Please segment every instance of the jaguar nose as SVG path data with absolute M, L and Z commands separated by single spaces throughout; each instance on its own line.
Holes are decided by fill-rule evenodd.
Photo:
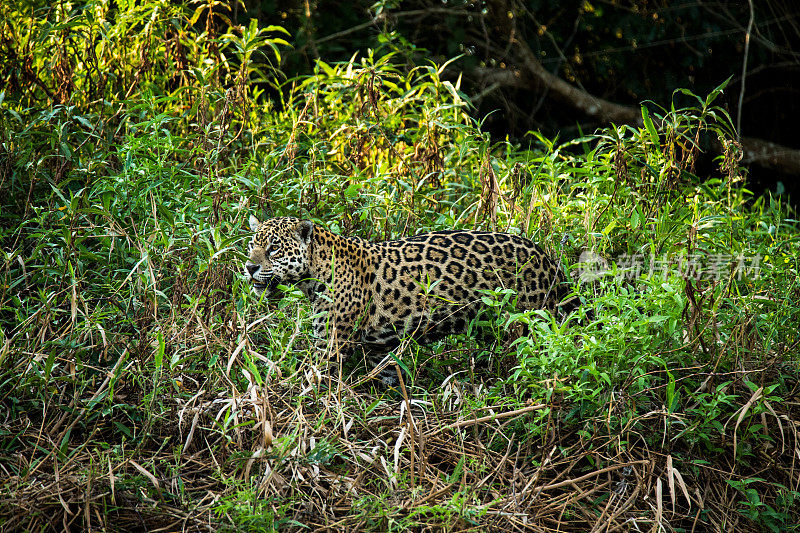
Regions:
M 251 277 L 255 275 L 255 273 L 259 270 L 260 266 L 256 264 L 248 264 L 247 263 L 246 268 Z

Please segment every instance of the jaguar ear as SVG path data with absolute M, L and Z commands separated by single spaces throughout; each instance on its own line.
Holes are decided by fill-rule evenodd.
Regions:
M 297 224 L 296 229 L 301 242 L 309 243 L 313 232 L 314 225 L 312 221 L 306 220 L 302 220 Z
M 258 230 L 259 225 L 259 221 L 255 216 L 251 214 L 249 218 L 249 225 L 252 231 L 255 232 Z

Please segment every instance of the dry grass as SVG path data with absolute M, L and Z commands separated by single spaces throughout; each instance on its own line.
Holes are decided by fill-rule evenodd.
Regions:
M 3 530 L 201 531 L 268 522 L 267 513 L 283 520 L 281 530 L 336 531 L 384 530 L 451 531 L 707 531 L 759 530 L 737 511 L 738 494 L 724 481 L 753 477 L 795 488 L 800 480 L 795 464 L 799 450 L 797 402 L 773 406 L 763 431 L 772 433 L 774 444 L 752 451 L 756 472 L 732 461 L 736 420 L 732 417 L 715 453 L 691 470 L 674 468 L 674 455 L 695 456 L 678 441 L 670 442 L 663 428 L 683 415 L 656 408 L 630 421 L 625 431 L 611 435 L 601 417 L 565 424 L 564 415 L 572 407 L 554 399 L 550 404 L 501 405 L 464 409 L 475 396 L 474 386 L 451 380 L 437 393 L 407 400 L 399 394 L 376 397 L 364 388 L 324 378 L 321 387 L 313 369 L 303 368 L 306 374 L 281 377 L 274 371 L 261 387 L 250 380 L 243 389 L 232 384 L 222 390 L 184 375 L 166 378 L 179 393 L 164 395 L 161 412 L 135 447 L 105 445 L 115 433 L 112 417 L 93 417 L 87 424 L 85 407 L 109 385 L 103 381 L 88 398 L 53 398 L 70 404 L 70 409 L 49 408 L 2 421 L 5 449 L 13 440 L 26 443 L 14 457 L 2 457 L 3 480 L 0 489 L 0 518 Z M 622 393 L 608 407 L 609 414 L 624 408 Z M 661 430 L 665 439 L 658 450 L 648 445 Z M 117 396 L 126 400 L 125 384 L 117 383 Z M 233 356 L 230 373 L 242 370 Z M 255 522 L 243 521 L 243 513 L 253 515 Z M 741 416 L 748 408 L 750 401 L 741 406 Z

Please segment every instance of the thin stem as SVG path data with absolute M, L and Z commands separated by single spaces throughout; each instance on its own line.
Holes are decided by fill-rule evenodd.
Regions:
M 750 12 L 750 15 L 745 35 L 745 42 L 741 81 L 741 85 L 738 105 L 736 129 L 737 129 L 737 136 L 741 139 L 741 121 L 742 105 L 744 97 L 748 58 L 751 33 L 754 21 L 754 9 L 752 0 L 748 0 Z

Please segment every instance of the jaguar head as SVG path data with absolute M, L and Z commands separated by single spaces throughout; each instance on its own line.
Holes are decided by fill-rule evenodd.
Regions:
M 244 265 L 244 275 L 252 284 L 254 292 L 260 296 L 265 290 L 269 294 L 275 290 L 278 285 L 292 285 L 306 278 L 310 267 L 310 247 L 314 226 L 311 221 L 288 217 L 273 218 L 262 221 L 251 215 L 249 219 L 250 228 L 255 233 L 249 244 L 249 256 Z

